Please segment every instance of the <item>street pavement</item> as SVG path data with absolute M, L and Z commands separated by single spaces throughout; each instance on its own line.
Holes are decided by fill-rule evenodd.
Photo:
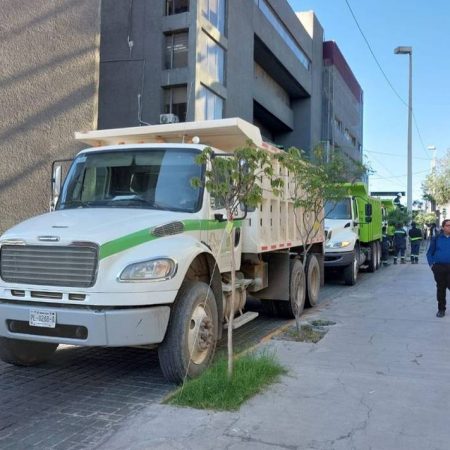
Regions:
M 364 275 L 354 287 L 345 287 L 331 298 L 326 295 L 317 307 L 309 311 L 301 318 L 307 321 L 318 319 L 334 321 L 325 337 L 316 344 L 273 339 L 260 344 L 259 348 L 274 351 L 278 359 L 289 371 L 278 383 L 251 399 L 236 412 L 216 412 L 153 404 L 130 416 L 96 448 L 107 450 L 138 449 L 209 449 L 250 450 L 254 449 L 375 450 L 446 450 L 450 448 L 450 429 L 448 412 L 450 404 L 450 315 L 442 319 L 436 318 L 435 286 L 431 273 L 421 254 L 422 263 L 383 267 L 375 273 Z

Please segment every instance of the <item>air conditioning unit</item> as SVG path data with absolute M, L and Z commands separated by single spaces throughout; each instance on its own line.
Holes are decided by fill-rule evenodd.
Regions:
M 161 124 L 178 123 L 179 121 L 179 119 L 177 115 L 171 113 L 167 113 L 165 114 L 160 114 L 160 122 Z

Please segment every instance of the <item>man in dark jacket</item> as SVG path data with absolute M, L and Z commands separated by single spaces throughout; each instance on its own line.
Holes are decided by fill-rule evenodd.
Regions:
M 411 264 L 417 264 L 418 262 L 419 256 L 420 244 L 422 240 L 422 234 L 420 229 L 416 227 L 416 223 L 412 221 L 411 225 L 411 229 L 408 232 L 409 237 L 411 246 Z
M 446 289 L 450 289 L 450 219 L 447 219 L 442 222 L 442 229 L 440 233 L 432 238 L 427 253 L 427 260 L 435 277 L 437 292 L 438 311 L 436 316 L 441 318 L 445 316 L 446 306 Z
M 406 231 L 403 229 L 402 224 L 398 223 L 395 228 L 393 240 L 394 242 L 394 264 L 397 264 L 398 255 L 400 254 L 401 260 L 401 264 L 405 264 L 406 237 L 407 235 Z

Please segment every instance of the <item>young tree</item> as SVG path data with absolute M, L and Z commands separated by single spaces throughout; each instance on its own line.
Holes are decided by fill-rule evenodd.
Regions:
M 291 148 L 285 153 L 280 154 L 278 158 L 282 166 L 286 168 L 290 174 L 289 183 L 289 195 L 294 205 L 295 224 L 302 244 L 302 258 L 305 263 L 312 247 L 314 240 L 323 229 L 322 225 L 325 218 L 323 210 L 324 200 L 338 201 L 348 195 L 344 183 L 352 183 L 360 179 L 368 169 L 365 165 L 337 152 L 330 157 L 325 151 L 323 147 L 319 145 L 313 151 L 311 157 L 307 156 L 305 152 L 296 148 Z M 300 328 L 299 318 L 303 310 L 297 306 L 293 311 L 296 320 L 297 332 Z
M 387 218 L 389 226 L 390 225 L 395 226 L 398 224 L 402 224 L 402 227 L 403 226 L 407 224 L 411 221 L 411 216 L 405 208 L 401 208 L 397 207 L 396 209 L 389 212 Z
M 450 202 L 450 150 L 448 150 L 445 156 L 437 161 L 436 166 L 433 170 L 433 172 L 427 176 L 422 186 L 423 193 L 424 198 L 436 203 L 438 205 L 444 205 Z
M 229 154 L 215 153 L 212 148 L 205 148 L 197 159 L 197 164 L 204 164 L 206 168 L 204 180 L 196 179 L 192 180 L 193 186 L 198 187 L 203 186 L 209 191 L 211 196 L 226 210 L 227 229 L 230 248 L 233 249 L 235 240 L 235 229 L 233 222 L 242 218 L 242 209 L 258 207 L 262 201 L 263 193 L 261 182 L 262 177 L 269 179 L 273 191 L 278 194 L 283 183 L 281 179 L 274 174 L 271 158 L 268 152 L 257 148 L 249 141 L 246 146 L 235 150 Z M 228 321 L 228 376 L 230 380 L 233 373 L 233 321 L 235 310 L 235 293 L 236 283 L 235 279 L 236 265 L 233 251 L 231 251 L 231 297 Z

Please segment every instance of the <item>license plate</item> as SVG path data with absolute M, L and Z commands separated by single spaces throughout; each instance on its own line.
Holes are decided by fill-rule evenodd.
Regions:
M 30 326 L 40 327 L 55 328 L 56 324 L 56 312 L 43 310 L 30 310 L 29 323 Z

